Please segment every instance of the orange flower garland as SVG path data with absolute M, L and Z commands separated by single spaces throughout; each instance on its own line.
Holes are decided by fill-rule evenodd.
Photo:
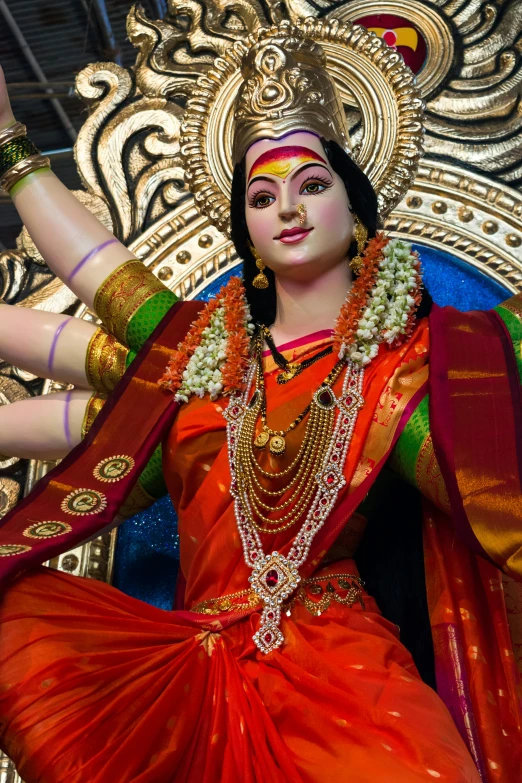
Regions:
M 370 292 L 375 283 L 382 257 L 382 250 L 389 241 L 383 233 L 379 233 L 369 241 L 363 255 L 363 262 L 360 273 L 353 283 L 348 296 L 342 306 L 335 325 L 333 348 L 335 356 L 339 354 L 343 346 L 354 341 L 362 314 L 368 302 Z
M 406 340 L 414 328 L 416 311 L 421 299 L 421 270 L 418 255 L 411 250 L 411 245 L 399 239 L 389 240 L 382 232 L 367 243 L 360 273 L 354 282 L 342 307 L 336 322 L 333 341 L 334 353 L 361 366 L 368 364 L 377 353 L 379 344 L 383 342 L 392 347 Z M 214 299 L 210 300 L 191 327 L 185 339 L 174 353 L 159 383 L 174 393 L 179 401 L 187 401 L 192 393 L 202 397 L 207 391 L 214 400 L 220 394 L 229 395 L 241 389 L 248 366 L 251 334 L 253 329 L 243 283 L 239 277 L 232 277 Z

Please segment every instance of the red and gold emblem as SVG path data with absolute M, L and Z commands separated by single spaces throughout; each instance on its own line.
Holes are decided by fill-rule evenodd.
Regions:
M 416 26 L 406 18 L 398 15 L 388 14 L 372 14 L 355 19 L 355 23 L 364 26 L 381 38 L 392 48 L 401 54 L 406 65 L 416 74 L 420 71 L 425 62 L 427 51 L 426 41 Z
M 28 551 L 32 549 L 32 547 L 23 545 L 13 544 L 0 544 L 0 557 L 4 557 L 17 555 Z
M 64 513 L 75 515 L 87 515 L 99 513 L 105 509 L 107 504 L 106 498 L 104 494 L 94 490 L 88 489 L 77 489 L 70 493 L 61 503 L 61 508 Z
M 62 535 L 72 531 L 72 529 L 70 525 L 64 522 L 56 521 L 45 521 L 43 522 L 37 522 L 25 529 L 23 535 L 30 538 L 41 539 L 47 539 Z
M 98 463 L 93 472 L 94 477 L 103 482 L 111 483 L 119 481 L 128 475 L 135 465 L 135 461 L 132 457 L 124 455 L 117 455 L 105 459 Z

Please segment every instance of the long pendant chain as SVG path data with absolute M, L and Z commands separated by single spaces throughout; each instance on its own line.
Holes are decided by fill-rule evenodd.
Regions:
M 232 395 L 229 404 L 223 413 L 227 423 L 228 452 L 231 476 L 231 493 L 233 498 L 238 531 L 242 541 L 245 561 L 252 571 L 248 581 L 265 605 L 261 615 L 260 626 L 253 639 L 261 652 L 268 653 L 278 648 L 284 640 L 280 627 L 282 602 L 296 589 L 301 579 L 298 569 L 305 562 L 315 535 L 321 529 L 334 506 L 341 488 L 345 485 L 344 466 L 360 408 L 365 403 L 362 394 L 364 370 L 348 361 L 340 397 L 336 396 L 331 388 L 322 386 L 315 393 L 315 400 L 320 407 L 327 405 L 326 394 L 330 397 L 332 408 L 337 408 L 337 415 L 330 442 L 325 454 L 321 468 L 313 478 L 316 483 L 316 491 L 305 519 L 293 542 L 287 557 L 275 551 L 265 556 L 259 532 L 251 522 L 253 514 L 245 482 L 238 472 L 237 452 L 245 417 L 249 409 L 257 405 L 259 401 L 259 389 L 250 397 L 256 371 L 257 363 L 253 361 L 248 372 L 244 392 Z

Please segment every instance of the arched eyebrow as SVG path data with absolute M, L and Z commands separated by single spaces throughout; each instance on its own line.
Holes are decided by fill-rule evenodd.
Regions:
M 321 163 L 317 162 L 310 162 L 303 164 L 295 171 L 291 174 L 289 178 L 291 181 L 300 174 L 307 169 L 311 167 L 320 167 L 326 170 L 330 175 L 331 173 L 327 166 Z M 260 181 L 265 181 L 272 184 L 275 184 L 276 180 L 266 175 L 258 175 L 253 177 L 248 184 L 248 187 L 254 183 Z

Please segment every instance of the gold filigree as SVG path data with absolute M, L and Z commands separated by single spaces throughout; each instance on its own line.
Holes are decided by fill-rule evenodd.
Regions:
M 31 550 L 32 548 L 31 546 L 12 544 L 0 544 L 0 557 L 15 556 Z
M 373 34 L 361 27 L 308 19 L 293 25 L 284 22 L 278 27 L 263 29 L 230 47 L 226 56 L 217 60 L 206 76 L 200 78 L 186 109 L 180 143 L 187 179 L 199 208 L 220 231 L 229 232 L 229 194 L 232 172 L 233 114 L 236 94 L 242 83 L 241 65 L 246 54 L 261 41 L 277 36 L 292 38 L 309 38 L 325 50 L 329 71 L 334 77 L 344 103 L 345 96 L 359 105 L 365 132 L 356 154 L 357 162 L 370 178 L 377 192 L 381 214 L 386 215 L 405 193 L 414 176 L 422 149 L 422 104 L 411 73 L 404 65 L 401 57 Z M 388 109 L 383 117 L 383 105 Z
M 35 523 L 24 530 L 23 535 L 30 538 L 37 539 L 48 539 L 63 535 L 72 531 L 72 527 L 66 523 L 58 521 L 45 521 Z
M 94 309 L 107 330 L 122 342 L 126 342 L 126 332 L 129 321 L 139 308 L 156 293 L 166 290 L 164 284 L 145 267 L 141 261 L 133 260 L 123 264 L 112 273 L 97 290 L 94 303 Z
M 323 48 L 311 39 L 296 37 L 284 31 L 280 36 L 273 35 L 260 41 L 249 49 L 242 62 L 241 71 L 244 80 L 239 89 L 235 104 L 235 126 L 233 136 L 232 164 L 240 162 L 249 147 L 256 141 L 263 138 L 279 138 L 294 130 L 308 130 L 329 140 L 334 140 L 348 152 L 350 145 L 343 106 L 338 92 L 326 69 L 327 62 Z
M 105 495 L 98 491 L 86 488 L 83 488 L 74 490 L 65 497 L 60 506 L 63 512 L 73 515 L 80 516 L 96 514 L 100 513 L 106 508 L 107 502 Z
M 97 464 L 93 472 L 94 477 L 103 482 L 112 483 L 119 481 L 126 477 L 134 467 L 135 461 L 132 457 L 125 455 L 119 455 L 106 458 Z
M 100 393 L 107 394 L 113 390 L 125 372 L 129 349 L 117 340 L 113 335 L 109 334 L 102 328 L 98 328 L 92 337 L 87 348 L 85 369 L 89 385 Z

